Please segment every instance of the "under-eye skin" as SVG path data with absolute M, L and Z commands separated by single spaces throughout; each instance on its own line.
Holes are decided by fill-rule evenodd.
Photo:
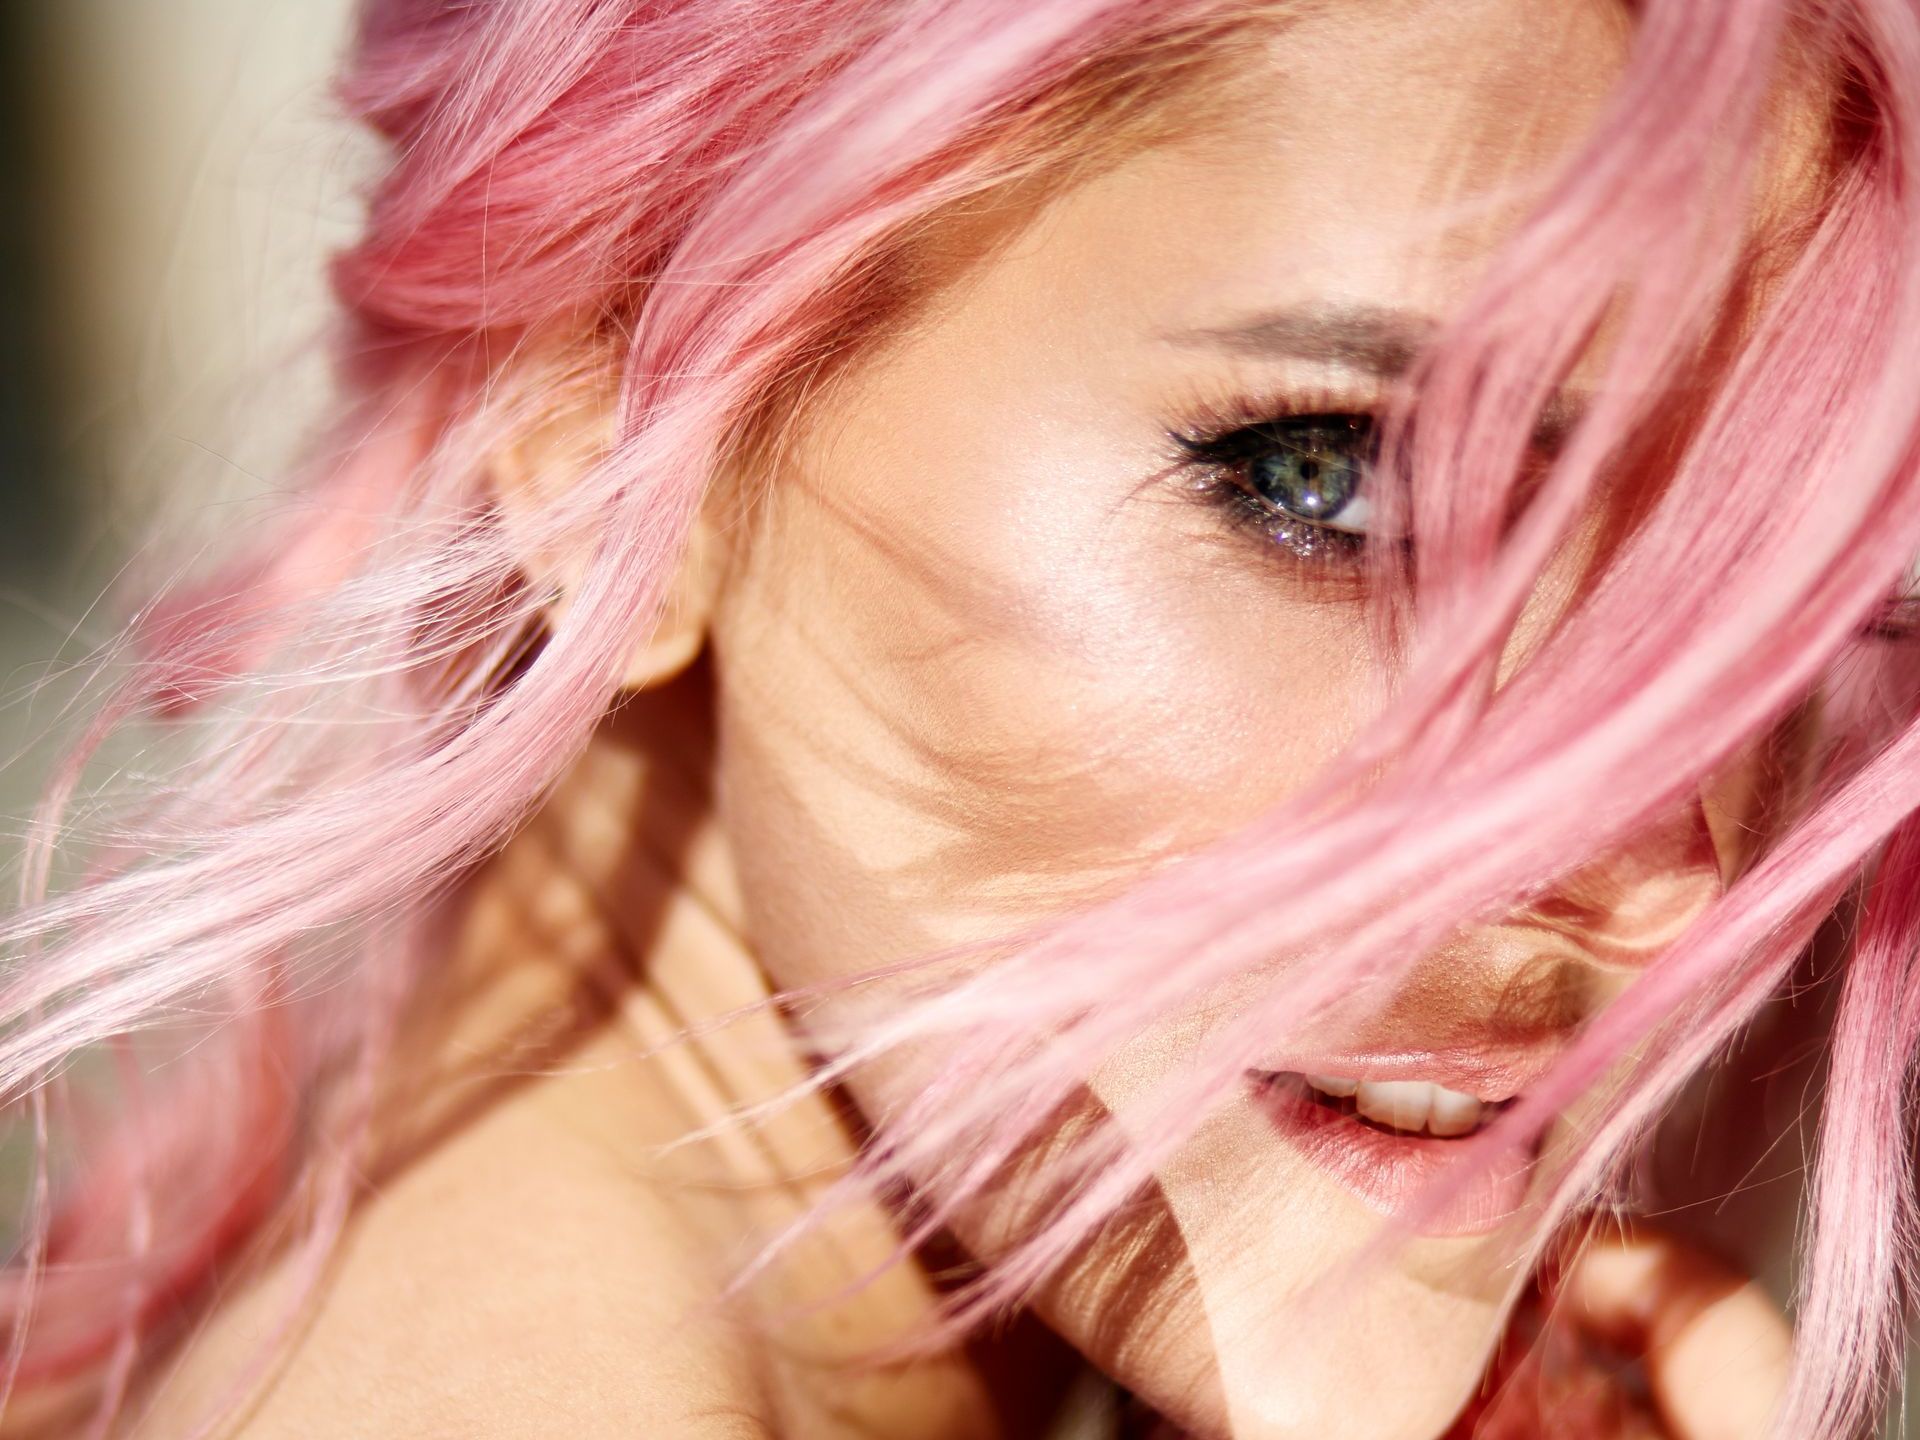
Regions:
M 1360 413 L 1293 414 L 1202 435 L 1172 433 L 1192 495 L 1223 513 L 1235 527 L 1314 565 L 1353 566 L 1364 550 L 1372 501 L 1367 492 L 1377 446 L 1373 417 Z

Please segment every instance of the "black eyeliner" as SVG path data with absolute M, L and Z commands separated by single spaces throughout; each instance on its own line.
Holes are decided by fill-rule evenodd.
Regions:
M 1300 447 L 1309 441 L 1321 449 L 1327 437 L 1345 432 L 1352 437 L 1352 452 L 1363 467 L 1373 464 L 1378 444 L 1372 415 L 1356 411 L 1329 411 L 1291 414 L 1223 426 L 1203 435 L 1170 431 L 1168 436 L 1185 457 L 1184 467 L 1200 472 L 1201 483 L 1187 487 L 1194 497 L 1216 508 L 1236 528 L 1257 537 L 1268 550 L 1277 547 L 1297 561 L 1354 570 L 1365 548 L 1366 534 L 1289 512 L 1261 494 L 1247 472 L 1250 465 L 1263 456 Z

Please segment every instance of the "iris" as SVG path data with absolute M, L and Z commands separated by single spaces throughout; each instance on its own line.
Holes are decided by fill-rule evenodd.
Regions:
M 1246 474 L 1248 484 L 1259 497 L 1283 514 L 1313 524 L 1339 527 L 1341 514 L 1351 506 L 1364 480 L 1370 426 L 1365 417 L 1306 416 L 1269 422 L 1258 429 L 1267 445 L 1248 457 Z

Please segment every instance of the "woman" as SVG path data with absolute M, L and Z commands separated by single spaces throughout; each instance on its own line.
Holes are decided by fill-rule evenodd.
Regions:
M 140 734 L 162 779 L 79 852 L 81 761 L 55 786 L 9 991 L 3 1077 L 40 1160 L 9 1296 L 17 1424 L 55 1434 L 1024 1436 L 1113 1414 L 1197 1436 L 1854 1435 L 1873 1418 L 1896 1350 L 1911 1217 L 1902 1095 L 1914 1043 L 1920 696 L 1903 577 L 1920 544 L 1920 16 L 1899 0 L 676 0 L 369 0 L 342 92 L 393 144 L 360 245 L 339 260 L 344 404 L 303 489 L 217 573 L 140 610 L 128 677 L 90 739 Z M 1795 978 L 1818 933 L 1836 993 L 1796 1347 L 1755 1286 L 1674 1239 L 1623 1239 L 1653 1124 Z

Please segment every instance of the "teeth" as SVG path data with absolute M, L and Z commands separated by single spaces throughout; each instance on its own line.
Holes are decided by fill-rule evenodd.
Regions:
M 1481 1101 L 1473 1097 L 1436 1086 L 1428 1086 L 1432 1093 L 1426 1129 L 1435 1136 L 1452 1137 L 1468 1134 L 1478 1128 L 1482 1120 L 1484 1108 Z
M 1310 1086 L 1321 1093 L 1340 1098 L 1353 1097 L 1360 1086 L 1358 1081 L 1341 1077 L 1314 1075 L 1304 1077 Z
M 1409 1133 L 1426 1132 L 1438 1137 L 1457 1137 L 1471 1133 L 1480 1126 L 1488 1108 L 1476 1098 L 1425 1081 L 1359 1081 L 1342 1077 L 1311 1075 L 1303 1077 L 1310 1088 L 1331 1097 L 1352 1100 L 1357 1113 L 1376 1123 Z

